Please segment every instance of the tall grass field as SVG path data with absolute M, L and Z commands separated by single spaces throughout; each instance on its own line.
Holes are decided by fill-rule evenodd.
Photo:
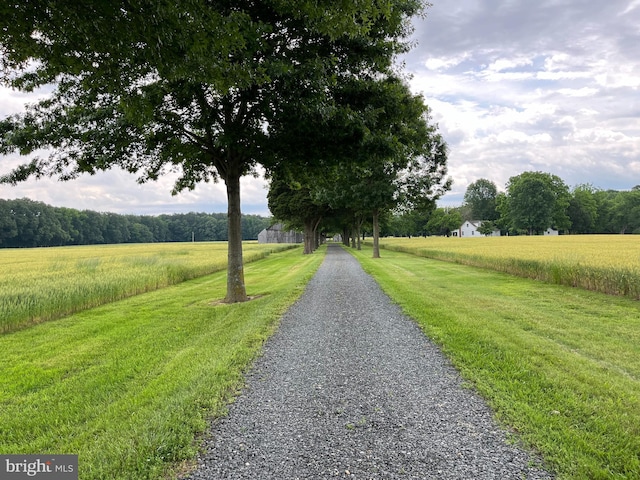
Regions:
M 0 249 L 0 333 L 17 330 L 27 325 L 58 318 L 82 310 L 141 293 L 153 290 L 225 269 L 227 264 L 227 242 L 204 242 L 200 243 L 178 243 L 132 244 L 22 249 Z M 244 258 L 247 263 L 264 257 L 275 251 L 291 248 L 293 245 L 261 244 L 254 242 L 244 242 Z
M 79 478 L 83 480 L 136 480 L 174 478 L 192 462 L 199 448 L 199 438 L 208 429 L 208 419 L 223 415 L 230 400 L 242 384 L 242 374 L 275 328 L 280 317 L 301 293 L 323 259 L 323 254 L 302 255 L 302 249 L 297 247 L 248 264 L 245 268 L 246 292 L 255 299 L 239 304 L 219 303 L 226 293 L 226 275 L 223 271 L 79 312 L 69 316 L 0 335 L 0 454 L 77 454 L 79 458 Z M 191 256 L 195 247 L 199 255 L 210 255 L 211 246 L 174 246 L 185 257 Z M 85 258 L 94 259 L 98 250 L 87 249 Z M 70 249 L 68 262 L 74 263 L 72 253 L 85 250 Z M 158 257 L 159 264 L 164 260 L 160 252 L 145 258 Z M 122 256 L 127 248 L 117 251 Z
M 556 284 L 577 287 L 609 294 L 625 296 L 640 300 L 640 236 L 626 235 L 574 235 L 570 236 L 539 236 L 456 238 L 433 237 L 423 238 L 384 238 L 379 242 L 382 248 L 409 253 L 429 258 L 485 268 Z

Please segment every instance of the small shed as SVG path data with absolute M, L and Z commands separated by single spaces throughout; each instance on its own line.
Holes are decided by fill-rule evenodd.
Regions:
M 271 243 L 302 243 L 304 239 L 303 233 L 292 230 L 285 230 L 283 223 L 277 223 L 263 230 L 258 235 L 258 243 L 262 244 Z

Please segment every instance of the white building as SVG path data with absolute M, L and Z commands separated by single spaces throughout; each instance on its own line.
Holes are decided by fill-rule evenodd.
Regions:
M 452 231 L 452 236 L 456 237 L 467 238 L 478 238 L 486 236 L 501 236 L 500 230 L 496 229 L 492 233 L 488 235 L 484 235 L 479 232 L 478 229 L 485 221 L 479 220 L 467 220 L 456 230 Z

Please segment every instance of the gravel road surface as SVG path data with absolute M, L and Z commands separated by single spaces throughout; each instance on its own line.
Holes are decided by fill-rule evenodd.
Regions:
M 427 339 L 414 322 L 402 314 L 352 256 L 337 245 L 329 245 L 326 258 L 300 299 L 283 317 L 278 331 L 265 345 L 264 353 L 255 363 L 247 378 L 246 388 L 231 406 L 227 417 L 215 421 L 197 466 L 188 479 L 313 479 L 336 478 L 376 479 L 548 479 L 553 476 L 538 467 L 538 461 L 508 442 L 506 433 L 496 426 L 490 410 L 474 392 L 464 387 L 459 375 L 433 343 Z

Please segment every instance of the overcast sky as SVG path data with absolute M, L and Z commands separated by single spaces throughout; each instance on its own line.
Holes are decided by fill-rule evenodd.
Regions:
M 609 0 L 603 3 L 580 0 L 433 0 L 425 18 L 415 22 L 415 47 L 404 59 L 406 72 L 412 75 L 410 83 L 414 92 L 423 94 L 449 147 L 449 172 L 454 181 L 452 191 L 440 200 L 441 205 L 460 205 L 468 184 L 482 177 L 494 181 L 501 191 L 510 177 L 526 171 L 542 171 L 557 175 L 571 187 L 585 182 L 604 189 L 627 190 L 640 183 L 640 0 Z M 172 181 L 166 178 L 157 183 L 139 186 L 130 174 L 114 171 L 65 183 L 48 180 L 27 183 L 18 187 L 0 186 L 0 198 L 27 197 L 54 205 L 123 213 L 149 214 L 195 211 L 226 212 L 224 185 L 205 184 L 175 197 L 170 196 Z M 268 215 L 265 183 L 259 180 L 244 179 L 242 196 L 242 212 Z M 0 90 L 0 117 L 19 110 L 24 96 Z M 13 157 L 0 160 L 0 174 L 18 163 Z

